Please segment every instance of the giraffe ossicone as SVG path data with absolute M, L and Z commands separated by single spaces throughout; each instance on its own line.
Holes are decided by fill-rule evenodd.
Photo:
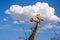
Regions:
M 38 14 L 34 16 L 30 19 L 30 22 L 40 22 L 40 14 Z

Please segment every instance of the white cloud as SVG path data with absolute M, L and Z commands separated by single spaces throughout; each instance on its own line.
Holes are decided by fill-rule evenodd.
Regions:
M 52 26 L 51 24 L 57 22 L 60 22 L 60 18 L 59 17 L 55 15 L 55 9 L 48 5 L 48 3 L 44 3 L 38 2 L 36 4 L 27 6 L 21 7 L 23 6 L 18 5 L 14 5 L 10 6 L 10 8 L 5 11 L 7 15 L 8 14 L 15 20 L 19 20 L 20 22 L 23 21 L 23 23 L 26 22 L 28 22 L 32 16 L 37 15 L 35 14 L 40 14 L 40 17 L 43 18 L 46 23 L 47 27 L 48 29 L 48 27 L 51 28 L 52 28 Z M 18 23 L 16 21 L 13 23 Z M 48 23 L 52 23 L 50 24 L 48 24 Z M 49 26 L 50 26 L 51 27 L 49 27 Z
M 7 21 L 7 18 L 4 18 L 3 21 Z
M 17 21 L 13 21 L 14 24 L 19 24 L 19 22 Z
M 19 21 L 20 23 L 24 23 L 24 21 Z
M 13 21 L 14 24 L 19 24 L 24 23 L 24 21 Z
M 47 23 L 42 25 L 45 27 L 39 28 L 43 30 L 44 30 L 52 28 L 55 28 L 56 26 L 56 24 L 52 23 Z

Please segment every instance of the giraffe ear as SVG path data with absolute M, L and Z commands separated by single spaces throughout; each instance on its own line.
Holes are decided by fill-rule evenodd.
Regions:
M 44 21 L 42 18 L 41 21 Z

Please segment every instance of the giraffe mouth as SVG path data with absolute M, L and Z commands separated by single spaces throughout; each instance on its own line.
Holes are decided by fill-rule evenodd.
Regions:
M 33 22 L 33 18 L 31 18 L 30 22 Z

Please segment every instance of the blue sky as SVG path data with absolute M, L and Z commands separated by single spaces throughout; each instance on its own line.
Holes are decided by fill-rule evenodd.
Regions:
M 53 7 L 55 9 L 55 14 L 56 16 L 60 17 L 60 0 L 0 0 L 0 40 L 20 40 L 20 39 L 18 39 L 19 36 L 22 36 L 22 37 L 27 37 L 25 36 L 24 32 L 21 31 L 19 31 L 21 29 L 21 27 L 25 26 L 26 27 L 28 28 L 27 25 L 24 25 L 24 24 L 14 24 L 12 23 L 13 22 L 13 19 L 9 15 L 5 14 L 5 11 L 10 8 L 11 5 L 15 5 L 16 4 L 16 5 L 20 5 L 20 6 L 28 6 L 28 5 L 34 5 L 36 2 L 47 2 L 49 4 L 49 6 Z M 39 32 L 39 33 L 37 33 L 37 35 L 36 35 L 36 40 L 49 40 L 49 38 L 51 38 L 54 37 L 54 31 L 53 31 L 56 28 L 49 29 L 44 31 L 44 32 Z M 60 26 L 60 23 L 59 22 L 57 26 Z M 4 18 L 7 18 L 8 20 L 6 20 Z M 60 29 L 57 30 L 60 31 Z M 27 34 L 27 36 L 30 36 Z M 16 29 L 18 29 L 17 31 Z M 3 20 L 4 19 L 4 20 Z M 5 21 L 4 20 L 5 20 Z

